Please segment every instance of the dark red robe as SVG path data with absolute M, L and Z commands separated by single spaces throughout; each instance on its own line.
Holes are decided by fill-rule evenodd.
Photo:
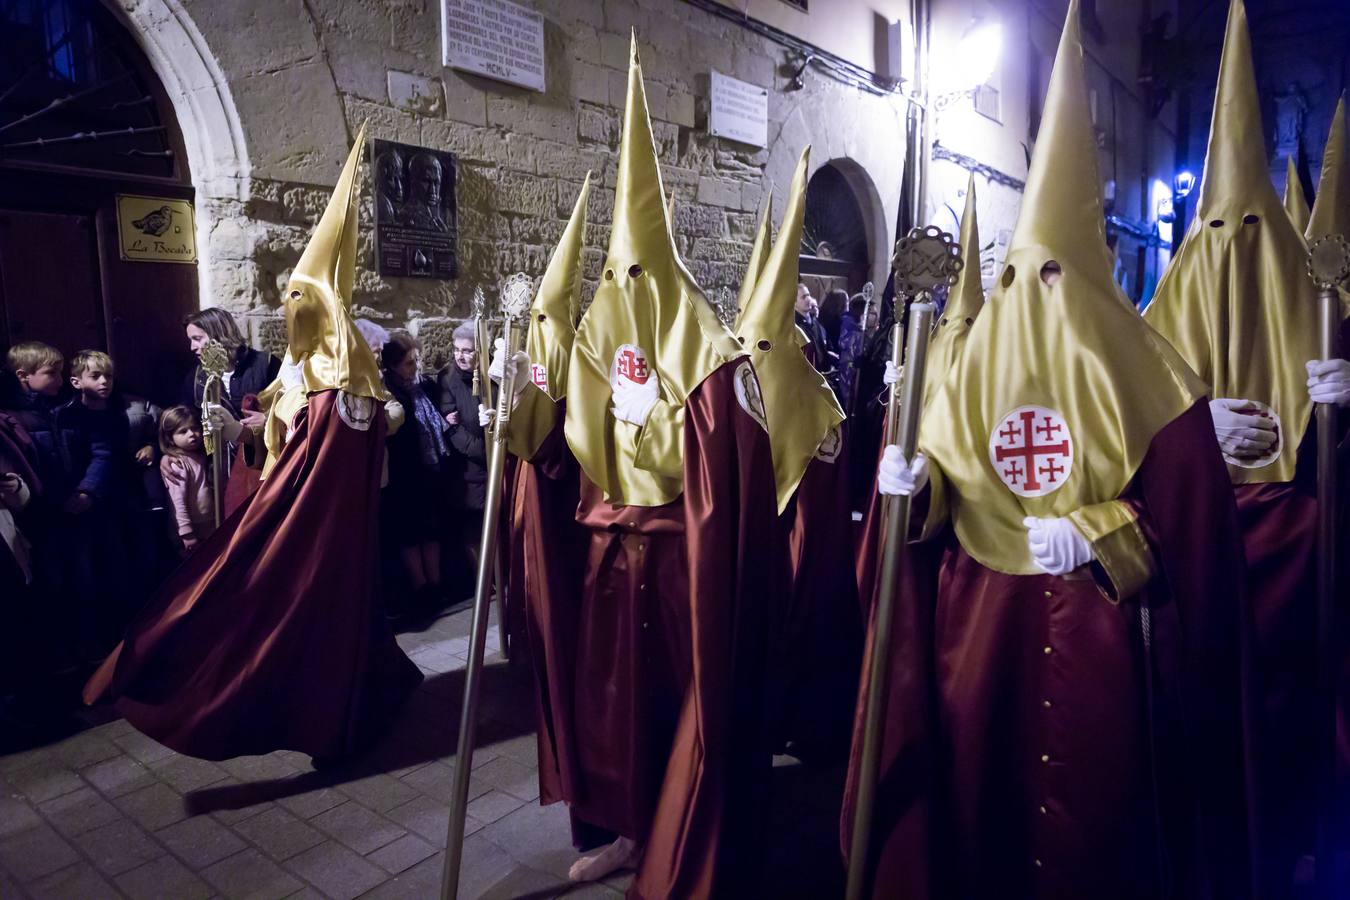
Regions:
M 784 740 L 791 741 L 807 759 L 818 759 L 846 751 L 862 652 L 862 627 L 853 577 L 852 526 L 845 441 L 834 461 L 812 458 L 792 499 L 779 518 L 780 527 L 787 527 L 792 582 L 786 614 L 783 665 Z
M 421 673 L 396 645 L 378 598 L 376 515 L 386 427 L 380 404 L 369 430 L 359 431 L 342 422 L 337 411 L 337 390 L 311 394 L 275 467 L 257 491 L 169 578 L 138 615 L 121 643 L 85 686 L 86 703 L 111 695 L 120 711 L 138 730 L 181 753 L 209 760 L 292 749 L 324 759 L 345 755 L 370 740 L 422 678 Z
M 541 804 L 575 801 L 580 794 L 577 754 L 581 737 L 574 729 L 575 674 L 582 603 L 582 590 L 590 533 L 576 521 L 581 473 L 563 435 L 565 400 L 555 402 L 555 426 L 530 460 L 519 460 L 513 492 L 511 594 L 523 600 L 523 641 L 517 647 L 528 654 L 534 672 Z
M 1246 695 L 1250 688 L 1244 644 L 1243 567 L 1236 512 L 1206 404 L 1200 401 L 1157 434 L 1136 476 L 1120 497 L 1136 510 L 1158 570 L 1141 595 L 1113 605 L 1087 574 L 1014 576 L 986 569 L 954 542 L 943 563 L 931 620 L 912 584 L 902 583 L 898 618 L 916 629 L 896 646 L 888 709 L 899 710 L 900 727 L 887 723 L 873 845 L 884 853 L 872 897 L 1129 898 L 1156 898 L 1160 877 L 1170 885 L 1169 896 L 1191 900 L 1239 900 L 1252 894 L 1246 799 Z M 845 847 L 851 822 L 856 759 L 844 814 Z M 1150 610 L 1149 651 L 1141 638 L 1141 606 Z
M 769 440 L 762 426 L 738 404 L 733 385 L 739 358 L 714 371 L 686 400 L 684 431 L 684 493 L 660 508 L 611 506 L 593 483 L 583 477 L 578 520 L 591 531 L 578 652 L 575 719 L 582 792 L 573 809 L 585 821 L 637 840 L 645 850 L 629 896 L 633 898 L 752 897 L 772 750 L 766 684 L 768 637 L 777 626 L 772 608 L 786 583 L 786 548 L 780 545 Z

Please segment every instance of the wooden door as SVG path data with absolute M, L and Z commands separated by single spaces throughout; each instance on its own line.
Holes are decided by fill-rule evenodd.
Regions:
M 0 209 L 0 318 L 5 346 L 36 339 L 56 346 L 68 358 L 78 350 L 107 348 L 94 216 Z

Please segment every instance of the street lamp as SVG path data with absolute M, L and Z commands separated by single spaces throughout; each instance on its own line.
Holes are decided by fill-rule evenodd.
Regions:
M 1002 38 L 1002 25 L 996 21 L 977 21 L 964 32 L 944 73 L 945 90 L 937 95 L 934 101 L 935 110 L 941 112 L 963 98 L 970 96 L 992 76 L 1001 54 Z

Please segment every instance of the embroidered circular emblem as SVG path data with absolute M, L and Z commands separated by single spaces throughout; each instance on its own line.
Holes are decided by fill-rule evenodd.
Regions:
M 1225 453 L 1224 458 L 1227 463 L 1234 466 L 1251 469 L 1261 468 L 1273 463 L 1280 457 L 1283 446 L 1283 434 L 1281 420 L 1271 407 L 1258 401 L 1248 401 L 1248 405 L 1236 411 L 1243 415 L 1249 415 L 1270 420 L 1274 423 L 1276 440 L 1272 447 L 1259 457 L 1243 459 L 1236 458 Z
M 825 462 L 834 463 L 837 459 L 842 448 L 842 439 L 840 429 L 836 427 L 831 429 L 817 449 L 815 456 Z
M 358 431 L 367 431 L 373 422 L 376 409 L 376 403 L 374 399 L 366 396 L 349 394 L 345 391 L 339 391 L 338 402 L 338 411 L 340 419 L 348 426 Z
M 733 379 L 736 398 L 740 406 L 767 431 L 767 415 L 760 387 L 752 366 L 749 362 L 744 362 L 737 368 Z
M 542 364 L 538 363 L 532 363 L 530 371 L 532 382 L 541 389 L 547 390 L 548 383 L 546 367 Z
M 990 460 L 998 477 L 1013 493 L 1023 497 L 1037 497 L 1049 494 L 1063 486 L 1073 468 L 1073 442 L 1067 423 L 1057 411 L 1039 406 L 1020 406 L 1007 414 L 990 435 L 989 444 Z
M 612 389 L 616 390 L 626 383 L 630 385 L 643 385 L 649 380 L 651 373 L 645 353 L 639 346 L 626 343 L 618 346 L 611 366 L 610 379 Z

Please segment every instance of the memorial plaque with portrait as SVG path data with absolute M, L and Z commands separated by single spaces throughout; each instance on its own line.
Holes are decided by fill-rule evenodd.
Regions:
M 457 221 L 455 197 L 455 162 L 452 153 L 376 139 L 371 141 L 371 169 L 374 189 L 376 269 L 381 276 L 450 279 L 457 277 Z

